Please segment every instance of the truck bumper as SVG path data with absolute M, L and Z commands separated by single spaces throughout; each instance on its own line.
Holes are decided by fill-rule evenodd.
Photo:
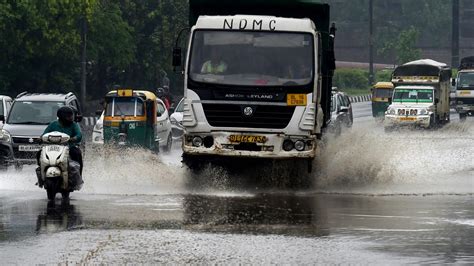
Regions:
M 457 105 L 456 108 L 455 107 L 457 113 L 470 115 L 473 116 L 474 114 L 474 105 Z
M 317 142 L 315 136 L 288 136 L 281 134 L 238 133 L 223 132 L 212 132 L 211 134 L 207 133 L 199 134 L 198 133 L 186 134 L 184 138 L 183 149 L 184 154 L 195 155 L 211 155 L 227 157 L 265 158 L 272 159 L 290 159 L 295 158 L 308 159 L 312 159 L 316 157 Z M 263 143 L 237 143 L 229 141 L 230 135 L 260 136 L 264 136 L 267 140 Z M 302 141 L 306 144 L 304 150 L 299 151 L 294 148 L 286 152 L 283 148 L 283 141 L 290 140 L 294 142 L 298 141 Z M 212 137 L 212 145 L 204 145 L 199 146 L 193 145 L 193 138 L 198 137 L 203 139 L 207 138 L 208 142 Z
M 407 116 L 389 115 L 385 115 L 384 123 L 384 127 L 388 128 L 391 127 L 415 126 L 419 126 L 425 128 L 429 128 L 430 126 L 431 119 L 430 115 L 424 115 L 405 117 Z

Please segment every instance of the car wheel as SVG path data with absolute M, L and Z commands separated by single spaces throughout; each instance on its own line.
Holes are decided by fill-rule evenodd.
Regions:
M 170 152 L 172 148 L 173 140 L 171 132 L 168 136 L 166 145 L 164 149 L 165 152 Z

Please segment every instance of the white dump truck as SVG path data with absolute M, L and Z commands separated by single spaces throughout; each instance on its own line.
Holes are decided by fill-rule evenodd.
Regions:
M 184 94 L 183 123 L 186 131 L 183 141 L 183 160 L 190 168 L 197 163 L 227 160 L 234 165 L 238 159 L 247 158 L 254 162 L 260 159 L 279 160 L 287 159 L 308 161 L 310 166 L 315 157 L 322 129 L 330 118 L 331 82 L 335 66 L 333 44 L 335 29 L 329 25 L 329 6 L 315 1 L 283 1 L 276 3 L 264 1 L 190 1 L 191 18 L 191 30 L 184 72 L 185 87 Z M 180 49 L 175 49 L 174 66 L 180 65 Z
M 461 65 L 460 65 L 457 78 L 452 82 L 455 87 L 455 106 L 456 110 L 459 114 L 460 120 L 465 120 L 467 116 L 474 116 L 474 56 L 469 56 L 471 57 L 466 57 L 461 60 Z
M 387 132 L 396 127 L 405 126 L 416 126 L 424 128 L 430 128 L 450 121 L 450 111 L 449 98 L 451 82 L 451 69 L 445 64 L 429 59 L 413 61 L 397 67 L 392 74 L 392 82 L 395 86 L 393 94 L 392 103 L 388 108 L 385 114 L 384 126 Z

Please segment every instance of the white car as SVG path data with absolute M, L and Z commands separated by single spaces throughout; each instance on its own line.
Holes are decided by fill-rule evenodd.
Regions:
M 101 145 L 104 144 L 103 127 L 104 112 L 103 111 L 100 117 L 96 123 L 93 129 L 92 138 L 92 143 L 97 145 Z
M 170 119 L 172 127 L 172 135 L 174 140 L 179 140 L 184 134 L 184 128 L 182 124 L 183 116 L 184 98 L 180 100 L 180 101 L 172 114 L 171 113 Z
M 167 110 L 163 101 L 159 99 L 157 99 L 157 135 L 159 138 L 160 150 L 169 151 L 171 150 L 173 141 L 172 131 L 171 123 L 168 110 Z
M 10 97 L 6 96 L 0 95 L 0 128 L 1 128 L 5 120 L 8 115 L 9 111 L 11 108 L 12 104 L 12 100 Z
M 159 138 L 160 150 L 168 151 L 172 148 L 173 139 L 171 131 L 171 122 L 169 116 L 168 111 L 165 107 L 165 104 L 159 99 L 157 99 L 157 124 L 156 131 Z M 97 144 L 100 145 L 104 144 L 103 127 L 104 112 L 103 111 L 93 130 L 92 139 L 93 144 Z

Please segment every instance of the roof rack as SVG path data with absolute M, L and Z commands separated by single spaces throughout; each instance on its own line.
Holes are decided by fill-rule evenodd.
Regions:
M 16 98 L 19 98 L 29 93 L 26 91 L 25 91 L 21 93 L 16 96 Z

